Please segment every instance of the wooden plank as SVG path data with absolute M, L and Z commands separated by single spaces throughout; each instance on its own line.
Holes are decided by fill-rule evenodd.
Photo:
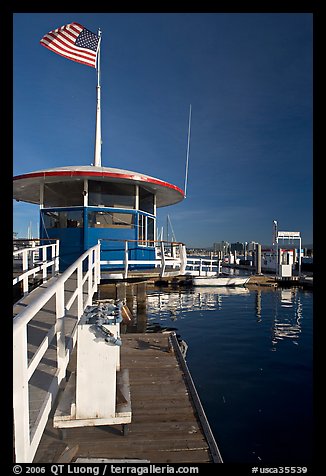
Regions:
M 123 459 L 137 459 L 148 460 L 152 463 L 212 463 L 212 456 L 201 425 L 194 409 L 180 366 L 174 353 L 167 352 L 168 346 L 168 336 L 164 334 L 122 334 L 121 368 L 129 368 L 129 377 L 132 412 L 132 418 L 127 436 L 123 436 L 120 426 L 103 426 L 66 429 L 64 439 L 60 441 L 60 434 L 56 434 L 51 419 L 48 420 L 47 430 L 44 434 L 34 460 L 36 462 L 58 462 L 58 447 L 62 448 L 62 442 L 71 448 L 79 444 L 79 449 L 76 457 Z M 71 370 L 75 367 L 70 362 Z

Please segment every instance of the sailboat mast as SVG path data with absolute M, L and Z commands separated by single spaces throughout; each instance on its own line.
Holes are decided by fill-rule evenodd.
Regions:
M 101 167 L 101 147 L 102 143 L 101 134 L 101 97 L 100 74 L 100 51 L 101 35 L 101 31 L 99 28 L 98 33 L 99 39 L 97 59 L 97 85 L 96 89 L 97 93 L 96 112 L 96 120 L 95 141 L 94 164 L 94 166 Z

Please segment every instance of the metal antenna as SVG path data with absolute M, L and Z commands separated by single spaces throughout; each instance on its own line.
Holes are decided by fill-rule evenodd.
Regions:
M 189 154 L 190 142 L 191 121 L 191 110 L 192 112 L 191 103 L 190 105 L 189 114 L 188 133 L 187 149 L 186 164 L 185 178 L 184 193 L 184 197 L 186 198 L 187 189 L 188 175 Z

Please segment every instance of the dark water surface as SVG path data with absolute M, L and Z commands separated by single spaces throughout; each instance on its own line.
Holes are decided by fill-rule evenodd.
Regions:
M 313 427 L 312 408 L 312 365 L 313 293 L 299 288 L 250 290 L 246 288 L 195 288 L 172 291 L 167 289 L 157 289 L 149 291 L 147 303 L 147 322 L 149 330 L 157 325 L 174 329 L 188 344 L 186 360 L 225 463 L 273 464 L 290 466 L 312 464 L 312 431 Z

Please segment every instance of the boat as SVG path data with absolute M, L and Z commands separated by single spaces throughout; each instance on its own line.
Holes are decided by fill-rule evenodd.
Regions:
M 192 281 L 193 286 L 213 286 L 217 287 L 224 286 L 242 286 L 246 284 L 249 280 L 251 276 L 235 276 L 218 274 L 214 276 L 193 276 Z

